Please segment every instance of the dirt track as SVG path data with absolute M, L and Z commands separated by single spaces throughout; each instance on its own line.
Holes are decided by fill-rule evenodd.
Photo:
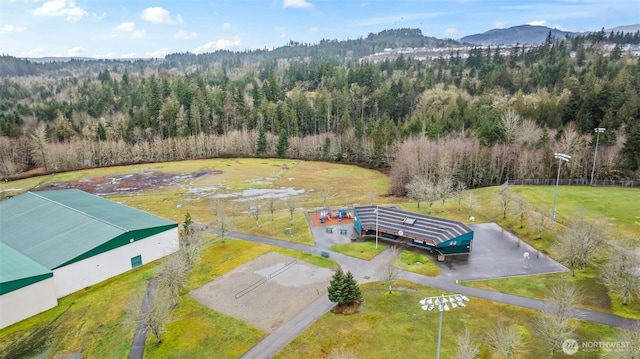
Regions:
M 240 266 L 218 278 L 190 292 L 191 297 L 206 306 L 215 310 L 240 319 L 267 332 L 271 332 L 283 323 L 289 320 L 319 297 L 325 295 L 332 273 L 329 269 L 318 267 L 302 261 L 297 261 L 293 258 L 276 252 L 270 252 Z M 261 281 L 265 281 L 251 290 L 244 290 Z

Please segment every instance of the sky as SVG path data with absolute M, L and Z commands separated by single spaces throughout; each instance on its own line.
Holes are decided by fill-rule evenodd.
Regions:
M 601 29 L 640 23 L 640 0 L 399 0 L 105 0 L 0 0 L 0 53 L 17 57 L 159 58 L 171 53 L 205 53 L 223 49 L 235 51 L 239 50 L 270 49 L 285 45 L 291 40 L 315 45 L 322 39 L 346 40 L 361 37 L 387 29 L 402 28 L 420 28 L 425 36 L 456 39 L 494 29 L 526 24 L 546 26 L 572 32 L 597 31 Z

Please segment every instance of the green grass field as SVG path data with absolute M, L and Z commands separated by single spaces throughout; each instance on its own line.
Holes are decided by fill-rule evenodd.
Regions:
M 435 357 L 437 342 L 439 313 L 420 310 L 419 300 L 427 296 L 449 294 L 408 282 L 400 282 L 395 285 L 404 289 L 390 293 L 379 283 L 368 283 L 361 286 L 365 300 L 364 306 L 359 313 L 351 315 L 326 314 L 277 354 L 274 358 L 328 358 L 333 349 L 344 349 L 360 358 L 402 358 L 411 357 L 430 358 Z M 481 358 L 493 358 L 483 341 L 484 335 L 495 326 L 498 321 L 502 320 L 509 324 L 516 324 L 519 330 L 525 337 L 525 358 L 536 358 L 549 357 L 544 342 L 537 338 L 533 321 L 538 312 L 530 310 L 473 298 L 466 307 L 448 311 L 443 314 L 441 357 L 446 358 L 453 357 L 457 342 L 457 336 L 463 334 L 466 327 L 470 330 L 474 340 L 482 344 Z M 578 331 L 573 335 L 577 341 L 612 341 L 616 332 L 611 327 L 590 323 L 580 322 Z M 594 358 L 594 353 L 579 353 L 570 358 Z M 556 353 L 555 358 L 564 358 L 563 353 Z
M 359 242 L 357 243 L 349 243 L 339 244 L 333 245 L 330 249 L 333 251 L 347 255 L 357 258 L 365 260 L 371 260 L 382 251 L 388 247 L 382 244 L 378 244 L 378 248 L 376 248 L 376 244 L 373 242 Z
M 341 207 L 357 203 L 401 206 L 405 210 L 427 214 L 427 207 L 405 199 L 386 196 L 390 183 L 388 177 L 377 171 L 330 163 L 269 159 L 214 159 L 94 169 L 39 177 L 0 184 L 0 198 L 30 190 L 41 184 L 105 176 L 152 172 L 182 174 L 203 170 L 220 170 L 223 174 L 203 176 L 167 187 L 146 190 L 140 193 L 108 196 L 113 200 L 180 222 L 188 211 L 196 223 L 215 227 L 218 215 L 225 214 L 233 230 L 308 244 L 314 243 L 304 213 L 325 205 Z M 34 353 L 48 347 L 47 357 L 58 357 L 80 352 L 83 357 L 120 358 L 127 356 L 135 328 L 129 312 L 134 296 L 141 296 L 148 280 L 156 272 L 156 264 L 150 264 L 59 300 L 60 306 L 0 331 L 0 357 L 18 357 L 12 348 L 30 349 Z M 327 358 L 335 342 L 357 351 L 359 357 L 396 357 L 406 352 L 435 353 L 433 328 L 438 324 L 434 314 L 420 311 L 416 303 L 421 297 L 440 293 L 408 283 L 395 284 L 404 289 L 389 295 L 379 282 L 363 286 L 366 301 L 364 311 L 353 316 L 326 315 L 280 353 L 279 357 Z M 547 232 L 541 240 L 527 222 L 523 229 L 513 216 L 503 220 L 500 208 L 494 204 L 497 187 L 472 190 L 480 203 L 472 212 L 452 198 L 442 207 L 439 202 L 433 205 L 433 215 L 467 222 L 471 214 L 479 222 L 496 222 L 540 250 L 547 250 L 570 221 L 572 215 L 585 207 L 588 218 L 606 218 L 614 235 L 640 238 L 640 213 L 636 209 L 640 190 L 621 188 L 564 187 L 559 188 L 557 233 Z M 242 322 L 205 308 L 185 296 L 179 305 L 164 343 L 158 346 L 149 338 L 145 357 L 236 357 L 264 337 L 265 333 Z M 550 284 L 557 279 L 574 280 L 585 294 L 583 307 L 640 319 L 640 300 L 636 299 L 624 308 L 598 279 L 598 261 L 594 266 L 576 271 L 575 279 L 563 273 L 474 282 L 464 284 L 535 298 L 543 298 Z M 276 250 L 327 268 L 336 268 L 336 263 L 329 259 L 228 238 L 213 241 L 190 276 L 185 293 L 270 250 Z M 542 343 L 536 341 L 532 325 L 533 311 L 478 300 L 465 311 L 446 313 L 442 356 L 448 357 L 460 328 L 468 327 L 479 336 L 502 317 L 517 322 L 529 340 L 531 357 L 543 356 Z M 247 214 L 246 204 L 232 199 L 215 200 L 212 194 L 235 195 L 249 189 L 264 189 L 290 187 L 299 191 L 293 222 L 285 202 L 280 200 L 272 218 L 264 200 L 258 223 Z M 551 208 L 555 187 L 513 186 L 511 190 L 524 198 L 534 208 Z M 399 257 L 396 264 L 399 268 L 434 277 L 440 269 L 425 256 L 404 251 Z M 582 322 L 577 335 L 585 340 L 612 339 L 613 328 Z M 333 249 L 357 257 L 374 257 L 379 251 L 371 250 L 369 241 L 361 249 L 350 244 Z M 384 333 L 385 340 L 380 340 L 371 332 Z M 292 228 L 292 235 L 285 234 L 284 228 Z M 483 357 L 490 357 L 485 349 Z
M 397 258 L 395 264 L 399 269 L 410 271 L 419 274 L 427 276 L 436 276 L 440 273 L 440 269 L 430 258 L 425 255 L 411 251 L 404 250 L 400 253 Z

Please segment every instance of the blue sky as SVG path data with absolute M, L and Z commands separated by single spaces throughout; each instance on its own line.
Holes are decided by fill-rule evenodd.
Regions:
M 458 39 L 464 36 L 483 32 L 495 28 L 502 28 L 525 24 L 543 25 L 569 31 L 580 32 L 640 23 L 640 0 L 567 0 L 545 1 L 495 0 L 259 0 L 155 0 L 0 0 L 0 53 L 20 57 L 66 56 L 105 58 L 161 57 L 169 53 L 184 52 L 202 53 L 222 49 L 237 50 L 279 47 L 291 40 L 308 43 L 316 43 L 323 39 L 353 39 L 386 29 L 405 27 L 420 28 L 426 36 Z

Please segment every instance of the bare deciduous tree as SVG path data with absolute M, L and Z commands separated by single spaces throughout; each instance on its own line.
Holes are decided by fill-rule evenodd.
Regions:
M 543 207 L 539 212 L 535 212 L 535 217 L 534 215 L 535 220 L 534 225 L 535 228 L 538 233 L 538 239 L 542 238 L 543 234 L 551 228 L 552 222 L 546 207 Z
M 454 189 L 454 194 L 458 204 L 458 210 L 460 210 L 463 201 L 466 188 L 466 186 L 464 182 L 460 181 L 458 181 Z
M 480 351 L 480 347 L 478 343 L 472 338 L 471 333 L 468 328 L 465 328 L 465 332 L 462 334 L 457 336 L 456 340 L 457 344 L 455 353 L 453 357 L 455 359 L 475 359 L 479 355 Z
M 437 195 L 442 205 L 442 209 L 444 212 L 444 207 L 446 200 L 450 197 L 453 190 L 453 186 L 452 179 L 447 176 L 441 176 L 438 180 L 436 187 Z
M 621 343 L 625 343 L 625 347 L 621 350 L 613 350 L 607 353 L 609 358 L 614 359 L 635 359 L 640 358 L 640 325 L 637 321 L 631 328 L 625 329 L 618 329 L 616 335 L 616 340 Z
M 498 354 L 503 359 L 519 358 L 527 351 L 524 349 L 525 339 L 522 333 L 518 329 L 516 324 L 506 324 L 501 320 L 494 328 L 487 333 L 487 345 L 493 352 Z
M 288 210 L 289 210 L 290 214 L 291 225 L 292 223 L 293 225 L 294 214 L 297 207 L 297 202 L 294 197 L 288 197 L 286 201 Z
M 622 244 L 613 244 L 614 252 L 602 269 L 601 274 L 602 281 L 606 284 L 610 291 L 622 297 L 622 304 L 627 306 L 627 300 L 636 296 L 640 296 L 640 278 L 636 276 L 635 272 L 640 262 L 640 257 L 633 251 L 630 239 Z
M 274 195 L 270 195 L 267 199 L 268 208 L 271 214 L 271 219 L 273 222 L 274 218 L 274 213 L 277 207 L 276 202 L 277 199 L 276 198 Z
M 181 256 L 179 252 L 174 254 L 170 255 L 164 263 L 159 274 L 159 281 L 158 285 L 166 290 L 167 298 L 171 303 L 173 308 L 178 302 L 180 298 L 180 292 L 184 286 L 186 284 L 190 268 L 185 259 L 185 256 Z
M 576 328 L 572 321 L 572 309 L 580 303 L 582 299 L 582 295 L 574 283 L 569 281 L 558 281 L 551 286 L 549 293 L 546 298 L 547 304 L 546 311 L 541 313 L 535 320 L 536 329 L 537 335 L 549 345 L 549 358 L 553 357 L 554 353 L 561 349 L 564 341 L 572 335 Z
M 511 204 L 513 200 L 513 196 L 512 195 L 509 191 L 505 189 L 505 190 L 497 192 L 497 197 L 494 199 L 501 208 L 503 212 L 503 219 L 506 219 L 509 211 L 511 207 Z
M 519 220 L 520 228 L 524 228 L 524 225 L 526 220 L 527 210 L 527 206 L 528 206 L 526 201 L 523 197 L 513 194 L 512 197 L 515 202 L 518 220 Z
M 211 207 L 212 213 L 214 216 L 218 216 L 218 214 L 221 209 L 221 203 L 220 198 L 214 198 L 211 203 Z
M 320 195 L 323 207 L 327 207 L 327 203 L 328 201 L 331 197 L 331 192 L 329 187 L 324 187 L 319 193 Z
M 222 242 L 224 242 L 226 237 L 225 237 L 227 232 L 231 229 L 231 220 L 223 211 L 219 211 L 219 213 L 217 217 L 216 218 L 216 227 L 218 230 L 218 235 Z
M 384 266 L 383 280 L 385 284 L 388 288 L 390 295 L 392 292 L 392 288 L 393 284 L 399 277 L 399 269 L 396 265 L 396 258 L 401 252 L 400 247 L 394 246 L 388 249 L 391 253 L 390 255 L 393 259 L 386 263 L 385 268 Z
M 575 269 L 583 267 L 589 263 L 594 253 L 605 240 L 608 235 L 605 222 L 599 221 L 589 221 L 585 220 L 583 210 L 577 217 L 576 221 L 572 224 L 563 237 L 555 245 L 556 252 L 560 260 L 568 265 L 572 272 L 572 276 L 575 276 Z
M 184 258 L 185 262 L 190 270 L 197 261 L 202 251 L 204 245 L 201 232 L 192 222 L 190 214 L 188 212 L 185 217 L 185 221 L 183 225 L 183 229 L 180 234 L 178 254 Z
M 48 167 L 46 157 L 46 145 L 48 141 L 46 134 L 46 125 L 42 122 L 34 131 L 30 136 L 37 150 L 39 156 L 42 162 L 42 166 L 44 167 L 45 172 L 48 172 Z
M 520 116 L 514 110 L 510 109 L 502 114 L 500 124 L 503 133 L 504 141 L 507 145 L 513 143 L 516 137 L 516 131 L 521 121 Z
M 369 201 L 369 204 L 372 205 L 376 202 L 376 193 L 371 191 L 367 193 L 367 197 Z
M 465 197 L 465 203 L 468 209 L 469 213 L 469 215 L 472 215 L 474 210 L 478 207 L 479 204 L 478 199 L 474 192 L 470 191 L 469 191 Z
M 166 289 L 159 286 L 155 292 L 154 300 L 143 300 L 140 312 L 137 318 L 138 326 L 145 327 L 155 337 L 158 344 L 162 342 L 166 330 L 166 326 L 170 319 L 172 310 L 172 304 Z
M 259 226 L 259 221 L 261 209 L 261 206 L 257 199 L 252 201 L 249 202 L 251 202 L 250 211 L 251 216 L 255 219 L 256 223 L 256 226 Z
M 417 201 L 417 207 L 420 208 L 420 202 L 425 200 L 427 196 L 427 188 L 430 184 L 426 178 L 422 176 L 416 176 L 406 185 L 407 195 L 408 197 L 413 199 Z

